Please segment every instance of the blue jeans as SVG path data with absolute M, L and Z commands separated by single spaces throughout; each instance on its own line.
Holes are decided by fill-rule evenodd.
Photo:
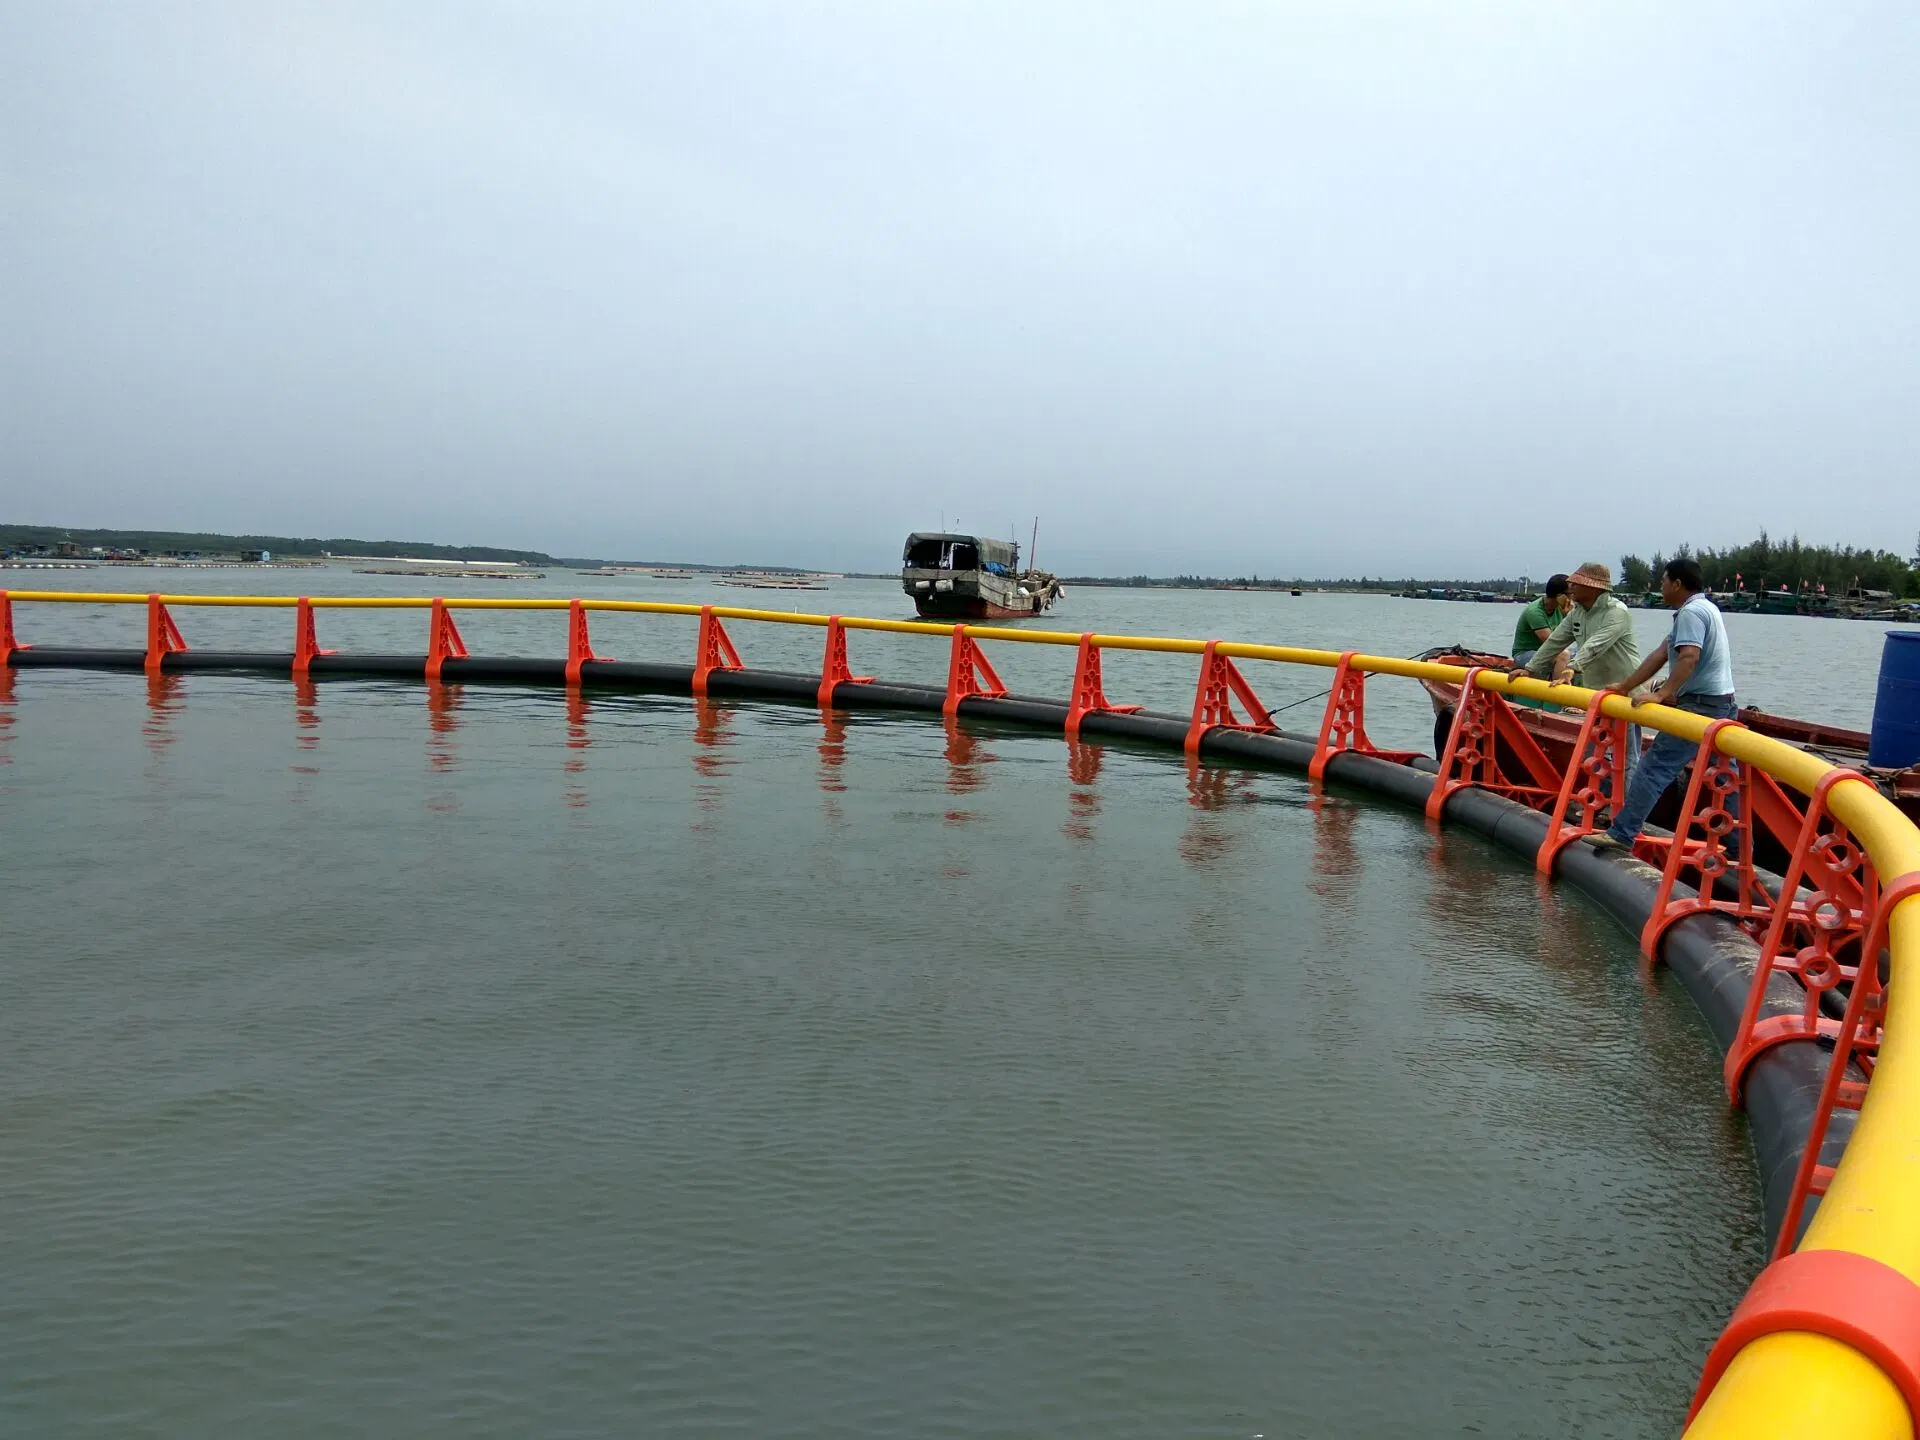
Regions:
M 1663 732 L 1656 732 L 1652 743 L 1633 765 L 1623 803 L 1606 834 L 1623 844 L 1631 844 L 1660 797 L 1698 753 L 1698 743 Z M 1687 696 L 1678 698 L 1672 707 L 1710 718 L 1732 718 L 1736 709 L 1734 696 Z

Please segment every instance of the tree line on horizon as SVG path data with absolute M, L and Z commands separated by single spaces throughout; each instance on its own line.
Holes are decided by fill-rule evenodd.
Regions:
M 325 538 L 264 535 L 234 535 L 211 532 L 172 532 L 0 524 L 0 550 L 51 547 L 66 541 L 85 551 L 93 547 L 154 552 L 194 551 L 217 554 L 253 550 L 269 551 L 277 555 L 317 557 L 327 553 L 385 558 L 416 557 L 548 565 L 560 563 L 543 552 L 480 546 L 456 546 L 417 541 L 376 541 L 348 538 Z
M 1900 598 L 1920 595 L 1920 537 L 1916 537 L 1914 556 L 1905 559 L 1890 550 L 1806 544 L 1797 535 L 1777 543 L 1763 529 L 1756 541 L 1722 550 L 1681 544 L 1671 557 L 1657 550 L 1649 560 L 1633 554 L 1622 555 L 1616 590 L 1630 596 L 1657 591 L 1660 575 L 1669 558 L 1691 557 L 1700 563 L 1707 586 L 1715 592 L 1778 590 L 1824 592 L 1841 598 L 1851 589 L 1884 591 Z M 1140 588 L 1216 589 L 1221 588 L 1426 591 L 1437 589 L 1511 594 L 1537 592 L 1546 577 L 1467 579 L 1360 577 L 1327 578 L 1179 575 L 1161 577 L 1139 574 L 1128 576 L 1065 576 L 1062 583 Z
M 1920 537 L 1916 538 L 1914 556 L 1905 559 L 1890 550 L 1804 544 L 1797 534 L 1783 542 L 1774 542 L 1763 528 L 1756 541 L 1723 550 L 1681 544 L 1670 558 L 1657 550 L 1647 561 L 1634 554 L 1622 555 L 1618 589 L 1629 594 L 1656 590 L 1668 559 L 1692 558 L 1700 564 L 1707 587 L 1716 592 L 1779 590 L 1817 592 L 1843 597 L 1851 588 L 1885 591 L 1897 597 L 1920 595 Z
M 1700 562 L 1707 585 L 1716 592 L 1776 590 L 1817 591 L 1843 597 L 1852 588 L 1885 591 L 1902 598 L 1920 595 L 1920 536 L 1913 557 L 1904 559 L 1891 550 L 1805 544 L 1797 535 L 1777 543 L 1763 529 L 1756 541 L 1723 550 L 1680 544 L 1673 557 L 1689 556 Z M 609 562 L 553 556 L 541 551 L 404 541 L 75 528 L 0 524 L 0 550 L 49 547 L 66 540 L 83 549 L 96 546 L 154 552 L 267 550 L 279 555 L 355 554 L 376 557 L 416 557 L 590 567 Z M 1163 577 L 1140 574 L 1128 576 L 1063 576 L 1063 583 L 1150 588 L 1305 588 L 1366 591 L 1448 589 L 1505 593 L 1537 590 L 1542 576 L 1526 584 L 1509 576 L 1496 579 L 1338 578 L 1179 575 Z M 1649 560 L 1631 553 L 1621 557 L 1617 589 L 1628 596 L 1653 591 L 1668 557 L 1657 550 Z M 728 568 L 688 563 L 688 569 Z

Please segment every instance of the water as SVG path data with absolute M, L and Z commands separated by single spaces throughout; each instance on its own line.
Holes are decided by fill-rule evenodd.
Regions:
M 1742 1120 L 1722 1103 L 1715 1048 L 1672 980 L 1640 981 L 1630 941 L 1576 893 L 1542 890 L 1522 864 L 1469 835 L 1432 836 L 1410 811 L 1162 754 L 865 714 L 828 728 L 805 709 L 418 685 L 26 671 L 0 682 L 0 1421 L 5 1433 L 1506 1436 L 1671 1434 L 1710 1340 L 1762 1260 L 1757 1190 Z M 1367 616 L 1372 649 L 1417 649 L 1392 624 L 1456 611 L 1418 602 L 1103 594 L 1097 621 L 1075 593 L 1070 625 L 1321 640 L 1228 624 L 1237 612 Z M 552 653 L 558 617 L 484 617 L 466 628 L 474 649 Z M 188 639 L 211 646 L 288 617 L 184 611 Z M 615 653 L 672 654 L 671 621 L 607 625 Z M 393 648 L 424 616 L 321 617 Z M 888 675 L 912 641 L 855 636 L 856 667 Z M 793 632 L 737 627 L 752 660 L 775 655 Z M 1002 647 L 1043 682 L 1064 656 Z M 74 619 L 20 606 L 25 640 Z

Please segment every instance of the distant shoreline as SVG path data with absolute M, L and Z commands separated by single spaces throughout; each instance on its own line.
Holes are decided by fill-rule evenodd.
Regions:
M 681 576 L 750 574 L 767 579 L 843 575 L 847 578 L 896 580 L 898 570 L 871 572 L 780 564 L 556 556 L 541 551 L 408 540 L 378 540 L 0 524 L 0 563 L 10 568 L 61 568 L 73 564 L 113 563 L 214 566 L 240 564 L 364 561 L 449 567 L 483 565 L 587 571 L 671 571 Z M 1756 542 L 1724 552 L 1680 547 L 1676 554 L 1698 558 L 1711 593 L 1765 595 L 1765 608 L 1823 609 L 1838 603 L 1854 609 L 1905 609 L 1905 598 L 1920 595 L 1920 540 L 1910 562 L 1890 551 L 1772 542 L 1763 531 Z M 1532 598 L 1545 577 L 1445 578 L 1220 576 L 1189 574 L 1166 575 L 1061 575 L 1061 585 L 1101 588 L 1365 594 L 1499 601 Z M 1624 598 L 1651 597 L 1664 557 L 1656 552 L 1650 561 L 1623 555 L 1618 589 Z

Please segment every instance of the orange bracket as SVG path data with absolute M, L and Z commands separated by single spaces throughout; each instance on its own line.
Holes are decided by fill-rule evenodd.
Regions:
M 696 658 L 691 685 L 692 694 L 701 698 L 708 694 L 708 678 L 713 671 L 739 670 L 744 668 L 739 655 L 720 621 L 714 614 L 712 606 L 702 606 Z
M 576 598 L 569 602 L 569 626 L 568 655 L 565 673 L 566 683 L 570 686 L 579 686 L 584 665 L 612 658 L 597 656 L 591 647 L 587 617 L 582 601 Z
M 1346 751 L 1374 756 L 1395 763 L 1404 764 L 1416 757 L 1416 752 L 1379 750 L 1366 734 L 1364 715 L 1366 672 L 1353 667 L 1354 651 L 1341 654 L 1309 770 L 1310 779 L 1321 780 L 1333 755 Z
M 1598 693 L 1589 703 L 1549 821 L 1546 835 L 1536 855 L 1536 868 L 1539 874 L 1551 877 L 1559 853 L 1568 845 L 1598 830 L 1601 810 L 1617 811 L 1624 799 L 1627 780 L 1628 729 L 1625 721 L 1604 716 L 1600 710 L 1607 696 Z M 1577 806 L 1578 820 L 1569 824 L 1567 816 Z
M 1540 810 L 1546 808 L 1548 800 L 1562 790 L 1563 778 L 1502 696 L 1478 687 L 1476 681 L 1484 667 L 1468 668 L 1437 774 L 1425 808 L 1426 817 L 1438 823 L 1448 799 L 1459 790 L 1471 787 L 1485 789 Z M 1503 742 L 1527 773 L 1527 782 L 1507 775 L 1499 757 Z
M 1190 725 L 1185 738 L 1184 749 L 1189 756 L 1197 756 L 1206 733 L 1217 728 L 1269 733 L 1276 731 L 1269 712 L 1230 657 L 1216 653 L 1219 641 L 1213 639 L 1205 645 Z M 1248 712 L 1248 720 L 1240 720 L 1232 705 L 1236 696 Z
M 842 683 L 871 684 L 874 677 L 853 675 L 850 670 L 845 630 L 840 615 L 831 615 L 828 620 L 827 635 L 821 682 L 817 692 L 817 703 L 821 709 L 832 709 L 835 688 Z
M 1861 959 L 1827 1064 L 1827 1069 L 1774 1248 L 1776 1259 L 1793 1250 L 1807 1198 L 1826 1194 L 1836 1169 L 1819 1160 L 1835 1109 L 1860 1110 L 1875 1069 L 1886 1013 L 1886 985 L 1880 974 L 1879 956 L 1886 942 L 1890 916 L 1902 901 L 1920 893 L 1920 870 L 1902 875 L 1881 893 L 1860 951 Z M 1862 1081 L 1848 1078 L 1849 1064 L 1866 1076 Z M 1920 1349 L 1911 1352 L 1920 1364 Z
M 1065 736 L 1069 743 L 1078 742 L 1081 725 L 1086 715 L 1099 712 L 1125 714 L 1138 712 L 1142 707 L 1137 705 L 1115 705 L 1108 701 L 1103 690 L 1100 647 L 1094 644 L 1092 633 L 1083 633 L 1080 640 L 1071 700 L 1065 722 Z
M 1770 832 L 1790 856 L 1796 849 L 1805 818 L 1801 809 L 1772 776 L 1706 750 L 1719 729 L 1737 721 L 1716 719 L 1709 726 L 1671 839 L 1643 835 L 1636 843 L 1636 852 L 1662 866 L 1662 879 L 1653 909 L 1642 935 L 1642 953 L 1651 964 L 1666 926 L 1687 915 L 1709 911 L 1727 915 L 1757 939 L 1766 932 L 1775 906 L 1774 897 L 1755 879 L 1754 838 L 1760 828 Z M 1672 899 L 1671 890 L 1680 873 L 1690 870 L 1696 873 L 1696 895 Z M 1723 898 L 1714 883 L 1732 871 L 1735 898 Z
M 1727 727 L 1745 728 L 1732 719 L 1716 719 L 1706 726 L 1692 768 L 1692 772 L 1671 840 L 1665 843 L 1665 858 L 1654 901 L 1640 938 L 1640 949 L 1648 964 L 1658 963 L 1659 946 L 1667 927 L 1690 914 L 1718 911 L 1743 921 L 1770 918 L 1772 900 L 1756 882 L 1753 865 L 1754 798 L 1751 769 L 1715 749 L 1718 734 Z M 1735 876 L 1738 899 L 1731 903 L 1716 898 L 1716 882 L 1731 870 Z M 1683 869 L 1696 871 L 1696 894 L 1675 899 L 1672 893 Z
M 0 666 L 8 665 L 12 652 L 33 648 L 17 641 L 14 633 L 10 596 L 6 590 L 0 590 Z
M 965 625 L 954 625 L 947 690 L 942 709 L 944 715 L 950 718 L 957 715 L 961 701 L 968 698 L 996 699 L 1007 695 L 1006 688 L 980 648 L 968 633 Z
M 1873 868 L 1862 847 L 1828 812 L 1828 794 L 1835 783 L 1861 778 L 1856 770 L 1829 770 L 1814 788 L 1762 945 L 1759 960 L 1739 1025 L 1722 1064 L 1730 1101 L 1740 1105 L 1746 1070 L 1764 1050 L 1786 1041 L 1832 1039 L 1838 1035 L 1841 1022 L 1825 1017 L 1820 1003 L 1827 992 L 1857 980 L 1857 943 L 1872 923 Z M 1793 975 L 1806 990 L 1801 1012 L 1760 1015 L 1770 979 L 1775 972 Z
M 1755 1280 L 1710 1352 L 1685 1422 L 1690 1425 L 1735 1356 L 1754 1340 L 1783 1331 L 1808 1332 L 1840 1341 L 1873 1362 L 1903 1395 L 1911 1415 L 1920 1415 L 1920 1286 L 1883 1262 L 1850 1251 L 1813 1250 L 1785 1255 L 1771 1263 Z
M 430 682 L 439 682 L 443 664 L 446 659 L 465 659 L 468 653 L 451 615 L 443 599 L 437 597 L 433 600 L 430 618 L 430 641 L 424 676 Z
M 167 608 L 156 594 L 148 594 L 148 636 L 143 668 L 152 673 L 160 672 L 166 654 L 186 652 L 189 648 Z
M 313 657 L 338 653 L 334 650 L 318 648 L 313 610 L 309 597 L 298 598 L 296 613 L 296 640 L 291 672 L 296 679 L 305 679 L 309 673 Z

